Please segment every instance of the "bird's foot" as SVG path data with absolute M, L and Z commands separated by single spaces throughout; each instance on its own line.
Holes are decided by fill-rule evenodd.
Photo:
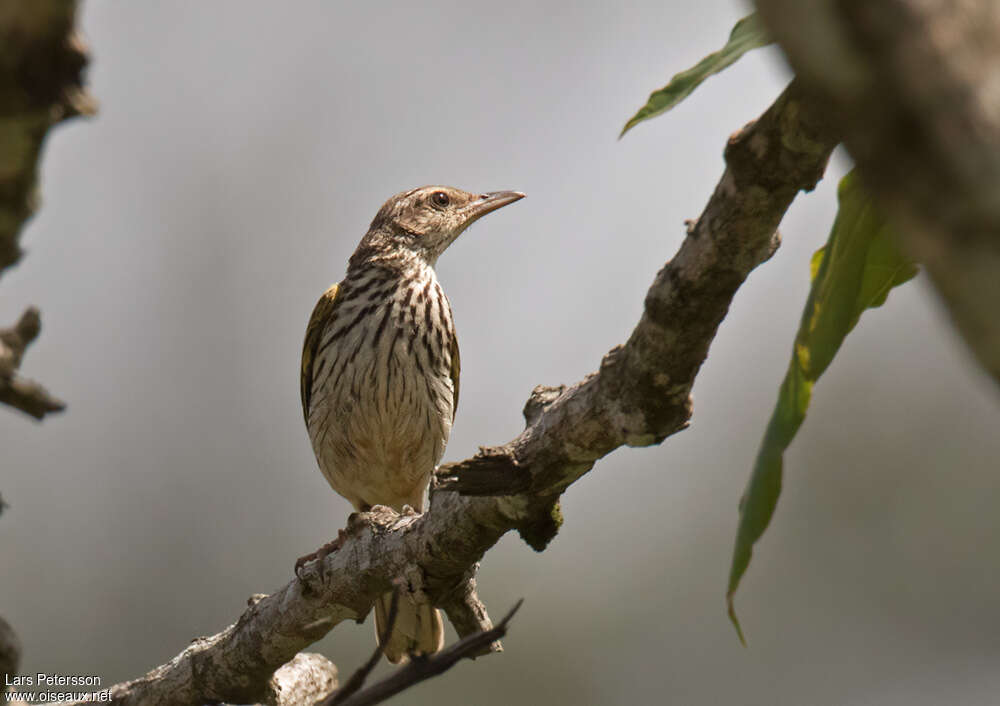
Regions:
M 301 571 L 304 565 L 312 561 L 322 561 L 325 557 L 341 548 L 346 540 L 348 535 L 343 528 L 338 531 L 338 537 L 334 540 L 325 544 L 315 551 L 299 558 L 295 563 L 294 571 L 296 576 L 301 579 Z

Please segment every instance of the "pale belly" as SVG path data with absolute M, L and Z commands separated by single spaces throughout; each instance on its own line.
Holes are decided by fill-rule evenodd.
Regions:
M 454 391 L 448 369 L 449 359 L 432 361 L 429 351 L 417 340 L 414 346 L 410 340 L 414 335 L 409 326 L 393 318 L 389 332 L 382 331 L 377 355 L 351 355 L 357 350 L 370 350 L 372 331 L 360 330 L 340 341 L 337 362 L 326 377 L 316 381 L 308 423 L 312 444 L 322 472 L 332 487 L 360 510 L 380 503 L 401 510 L 404 504 L 423 512 L 425 493 L 434 469 L 443 454 L 452 426 Z

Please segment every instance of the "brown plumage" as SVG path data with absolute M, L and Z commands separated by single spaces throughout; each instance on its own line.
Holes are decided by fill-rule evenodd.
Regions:
M 523 197 L 518 191 L 475 194 L 444 186 L 426 186 L 396 195 L 382 206 L 349 262 L 346 278 L 323 293 L 308 323 L 302 357 L 301 394 L 306 424 L 321 471 L 334 489 L 361 511 L 382 504 L 401 512 L 405 504 L 423 513 L 429 480 L 446 447 L 458 401 L 460 360 L 450 306 L 433 269 L 438 257 L 475 219 Z M 401 599 L 393 632 L 383 649 L 390 661 L 398 662 L 410 653 L 430 653 L 439 650 L 444 639 L 440 612 L 411 593 Z M 376 602 L 376 636 L 382 635 L 391 593 Z

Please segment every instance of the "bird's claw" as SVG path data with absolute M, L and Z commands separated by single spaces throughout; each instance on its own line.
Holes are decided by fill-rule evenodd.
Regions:
M 343 528 L 338 531 L 338 537 L 334 540 L 325 544 L 315 551 L 299 558 L 295 561 L 294 571 L 297 578 L 302 579 L 301 570 L 306 564 L 312 561 L 322 561 L 325 557 L 341 548 L 346 540 L 348 535 Z

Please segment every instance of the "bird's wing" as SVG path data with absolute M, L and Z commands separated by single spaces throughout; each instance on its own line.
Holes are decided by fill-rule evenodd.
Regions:
M 319 348 L 323 332 L 331 321 L 336 307 L 339 285 L 335 284 L 321 295 L 312 313 L 306 331 L 303 347 L 300 378 L 301 384 L 300 390 L 304 416 L 308 424 L 314 374 L 315 357 Z
M 451 363 L 450 375 L 453 383 L 453 408 L 452 412 L 453 418 L 457 412 L 459 397 L 460 359 L 459 347 L 457 336 L 452 336 L 450 341 Z

